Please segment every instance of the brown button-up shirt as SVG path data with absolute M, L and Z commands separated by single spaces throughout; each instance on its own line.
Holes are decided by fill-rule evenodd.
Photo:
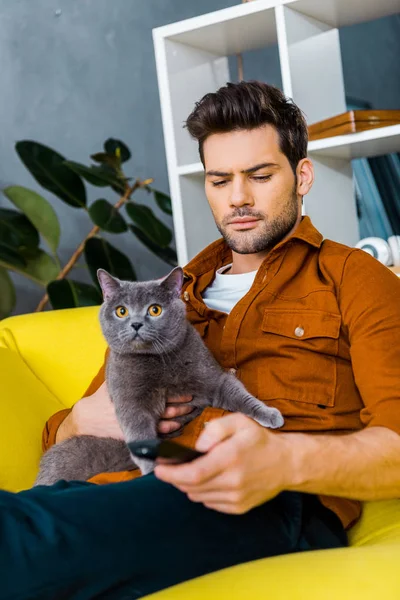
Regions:
M 216 270 L 232 261 L 231 252 L 223 240 L 216 241 L 199 254 L 186 266 L 182 298 L 186 303 L 188 316 L 221 366 L 226 369 L 233 369 L 251 394 L 281 411 L 286 421 L 281 430 L 314 433 L 343 434 L 354 432 L 366 426 L 385 426 L 400 434 L 400 280 L 384 266 L 364 252 L 323 238 L 307 217 L 303 217 L 295 232 L 286 240 L 273 248 L 258 270 L 250 290 L 233 308 L 229 314 L 210 309 L 203 302 L 202 293 L 214 279 Z M 357 501 L 320 495 L 320 501 L 337 514 L 346 528 L 358 520 L 362 507 Z M 188 424 L 177 441 L 193 446 L 206 421 L 227 414 L 223 409 L 206 408 L 201 415 Z M 44 431 L 44 449 L 53 442 L 60 419 L 56 414 Z M 92 394 L 104 380 L 104 365 L 85 394 Z M 99 484 L 110 480 L 110 473 L 91 479 Z M 137 471 L 130 474 L 118 474 L 124 478 L 136 476 Z

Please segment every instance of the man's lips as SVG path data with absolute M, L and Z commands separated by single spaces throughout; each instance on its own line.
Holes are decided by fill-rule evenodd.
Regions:
M 237 229 L 241 229 L 250 228 L 261 219 L 254 217 L 240 217 L 238 218 L 233 219 L 228 223 L 233 226 Z

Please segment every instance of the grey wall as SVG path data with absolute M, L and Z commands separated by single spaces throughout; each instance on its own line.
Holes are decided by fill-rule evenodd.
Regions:
M 81 162 L 87 162 L 90 154 L 101 149 L 102 143 L 108 137 L 119 137 L 130 146 L 133 156 L 126 169 L 131 175 L 141 178 L 154 177 L 154 187 L 169 192 L 152 37 L 152 28 L 236 4 L 231 0 L 146 0 L 10 0 L 0 0 L 0 7 L 0 187 L 11 184 L 23 185 L 36 190 L 51 201 L 62 223 L 60 255 L 64 264 L 90 229 L 91 223 L 83 212 L 70 208 L 40 188 L 19 160 L 14 150 L 15 142 L 22 139 L 32 139 L 51 146 L 69 158 Z M 396 16 L 342 30 L 344 75 L 349 93 L 370 101 L 378 108 L 400 108 L 400 77 L 394 77 L 400 53 L 400 18 Z M 108 236 L 111 242 L 129 255 L 140 279 L 160 277 L 170 268 L 150 253 L 128 233 L 121 236 Z M 260 78 L 280 86 L 277 47 L 246 54 L 244 61 L 244 79 Z M 15 275 L 18 299 L 15 313 L 29 312 L 34 309 L 43 292 L 24 278 Z M 101 196 L 115 201 L 113 193 L 88 186 L 89 202 Z M 89 281 L 84 269 L 76 269 L 72 276 L 78 280 Z M 172 227 L 172 221 L 151 204 L 157 215 Z M 233 58 L 230 62 L 232 80 L 236 80 L 236 62 Z M 0 196 L 0 206 L 10 206 L 7 200 Z M 147 193 L 136 198 L 147 199 Z

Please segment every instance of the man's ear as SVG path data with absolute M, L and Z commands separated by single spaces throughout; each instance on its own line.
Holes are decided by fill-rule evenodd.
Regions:
M 297 195 L 304 196 L 309 193 L 314 181 L 314 169 L 313 164 L 310 159 L 306 158 L 300 160 L 297 166 L 296 172 L 297 180 L 297 187 L 296 191 Z
M 104 301 L 112 296 L 115 292 L 119 290 L 121 286 L 119 280 L 111 275 L 105 270 L 101 268 L 97 270 L 97 277 L 101 287 L 103 294 Z
M 160 285 L 166 288 L 175 295 L 179 297 L 181 293 L 184 277 L 183 269 L 180 267 L 175 267 L 160 283 Z

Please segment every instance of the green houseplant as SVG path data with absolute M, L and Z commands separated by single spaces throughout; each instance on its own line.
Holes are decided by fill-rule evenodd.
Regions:
M 153 196 L 160 209 L 168 215 L 172 214 L 170 197 L 150 186 L 152 179 L 140 180 L 127 177 L 123 170 L 124 164 L 131 156 L 129 148 L 121 141 L 110 138 L 104 142 L 103 151 L 90 155 L 93 163 L 88 166 L 68 160 L 54 150 L 35 141 L 23 140 L 16 143 L 16 150 L 20 159 L 38 183 L 74 210 L 85 211 L 93 227 L 63 267 L 57 254 L 61 233 L 60 222 L 51 204 L 44 197 L 29 189 L 19 186 L 10 186 L 2 190 L 14 208 L 0 208 L 0 318 L 4 318 L 12 312 L 16 301 L 16 293 L 9 272 L 13 271 L 30 279 L 43 288 L 44 296 L 35 310 L 41 311 L 49 301 L 52 308 L 66 308 L 101 304 L 102 298 L 96 274 L 98 268 L 103 268 L 121 279 L 136 280 L 135 270 L 129 258 L 103 238 L 104 231 L 115 235 L 130 232 L 151 251 L 171 266 L 177 266 L 177 256 L 171 245 L 172 231 L 157 218 L 149 206 L 131 200 L 135 190 L 144 189 Z M 114 205 L 103 195 L 88 206 L 85 184 L 107 189 L 117 195 L 118 199 Z M 93 285 L 74 280 L 72 270 L 78 266 L 87 266 Z M 39 247 L 42 241 L 46 243 L 49 253 Z M 77 265 L 80 258 L 85 261 L 85 265 Z

